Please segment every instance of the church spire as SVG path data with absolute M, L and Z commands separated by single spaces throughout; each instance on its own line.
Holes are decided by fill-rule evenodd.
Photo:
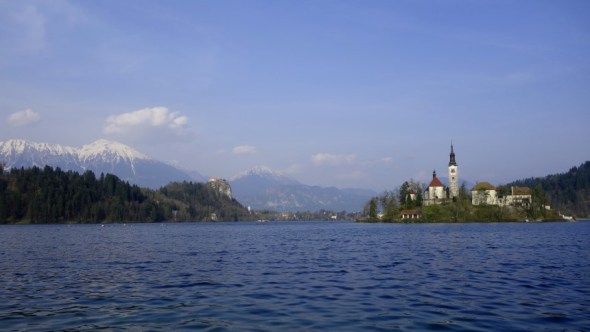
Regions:
M 459 196 L 459 188 L 458 167 L 455 158 L 454 147 L 451 141 L 451 146 L 450 159 L 448 168 L 449 180 L 449 198 L 454 198 Z
M 449 166 L 457 166 L 457 164 L 455 160 L 455 155 L 453 147 L 453 145 L 451 142 L 451 148 L 450 157 Z

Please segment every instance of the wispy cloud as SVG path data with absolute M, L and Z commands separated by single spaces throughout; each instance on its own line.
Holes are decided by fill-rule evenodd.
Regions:
M 353 163 L 356 159 L 356 154 L 338 154 L 322 153 L 318 153 L 313 155 L 311 159 L 314 164 L 319 165 L 337 165 L 348 164 Z
M 14 53 L 20 53 L 39 52 L 51 44 L 51 33 L 58 31 L 62 34 L 74 31 L 70 29 L 88 20 L 85 14 L 80 8 L 79 3 L 72 3 L 66 0 L 57 0 L 53 1 L 0 1 L 0 20 L 3 24 L 0 28 L 0 46 L 3 52 Z M 60 30 L 63 28 L 67 30 Z
M 35 5 L 28 5 L 17 12 L 13 13 L 13 19 L 21 28 L 22 34 L 24 38 L 24 46 L 32 50 L 36 50 L 40 49 L 44 46 L 45 42 L 46 28 L 45 30 L 46 18 Z
M 40 121 L 41 118 L 39 113 L 35 112 L 30 109 L 27 109 L 22 111 L 16 112 L 10 115 L 8 119 L 9 123 L 14 126 L 24 126 Z
M 0 3 L 0 19 L 3 23 L 0 29 L 0 46 L 2 46 L 3 52 L 10 51 L 37 51 L 45 47 L 47 19 L 40 8 L 36 5 L 16 1 L 10 2 Z
M 233 148 L 232 152 L 237 155 L 250 154 L 254 154 L 257 152 L 257 148 L 255 146 L 249 145 L 241 145 Z

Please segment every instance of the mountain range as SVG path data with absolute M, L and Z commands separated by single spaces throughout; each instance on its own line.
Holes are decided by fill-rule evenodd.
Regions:
M 230 180 L 233 194 L 242 204 L 249 206 L 256 210 L 293 211 L 315 211 L 324 210 L 353 212 L 362 210 L 363 206 L 370 198 L 376 194 L 374 191 L 361 189 L 340 189 L 333 187 L 322 187 L 305 185 L 290 177 L 265 167 L 258 167 L 241 174 Z
M 31 142 L 23 140 L 0 141 L 0 160 L 7 169 L 24 167 L 25 168 L 36 166 L 40 167 L 49 166 L 82 173 L 87 170 L 93 171 L 96 175 L 110 173 L 116 175 L 123 180 L 138 185 L 151 188 L 158 188 L 167 184 L 172 181 L 192 180 L 204 182 L 205 178 L 196 176 L 173 166 L 153 159 L 121 143 L 105 140 L 99 140 L 79 148 L 46 143 Z
M 109 173 L 116 175 L 123 180 L 140 186 L 156 189 L 175 181 L 186 181 L 205 182 L 207 178 L 195 171 L 188 171 L 151 158 L 126 145 L 114 141 L 100 140 L 78 148 L 53 144 L 32 142 L 24 140 L 0 141 L 0 161 L 6 169 L 50 166 L 81 173 L 89 169 L 97 175 Z M 360 211 L 365 202 L 377 193 L 369 190 L 357 189 L 343 189 L 305 185 L 292 178 L 268 168 L 258 167 L 234 177 L 230 182 L 234 197 L 244 205 L 256 210 L 295 211 L 317 211 L 321 210 L 342 211 Z

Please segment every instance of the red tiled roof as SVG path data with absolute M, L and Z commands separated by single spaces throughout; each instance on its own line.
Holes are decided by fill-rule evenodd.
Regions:
M 431 182 L 428 187 L 444 187 L 444 186 L 440 180 L 435 176 L 434 176 Z

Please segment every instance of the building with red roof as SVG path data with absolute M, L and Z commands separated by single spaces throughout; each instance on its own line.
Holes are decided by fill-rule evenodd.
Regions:
M 442 201 L 447 199 L 447 195 L 444 184 L 438 179 L 436 175 L 436 171 L 433 171 L 433 176 L 432 180 L 429 185 L 426 189 L 424 193 L 424 197 L 423 204 L 426 205 L 441 203 Z

